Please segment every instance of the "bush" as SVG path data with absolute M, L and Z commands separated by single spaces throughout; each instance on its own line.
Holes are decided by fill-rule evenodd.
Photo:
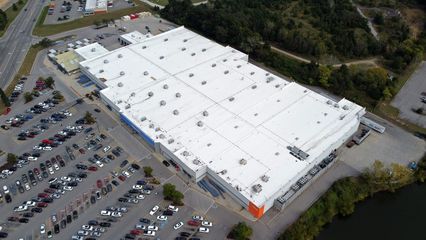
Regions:
M 184 197 L 184 196 L 181 192 L 177 191 L 175 185 L 168 183 L 164 185 L 163 186 L 163 191 L 164 199 L 166 200 L 173 201 L 171 202 L 175 205 L 182 206 L 183 204 L 182 200 Z
M 33 96 L 31 92 L 25 92 L 24 95 L 25 103 L 31 102 L 33 100 Z
M 15 164 L 17 163 L 17 159 L 16 155 L 12 153 L 8 153 L 7 156 L 7 162 L 10 164 Z
M 12 6 L 12 10 L 15 11 L 19 10 L 18 9 L 17 5 L 14 3 Z
M 85 123 L 88 124 L 92 124 L 96 122 L 96 120 L 91 113 L 87 111 L 84 117 Z
M 0 89 L 0 97 L 3 103 L 6 107 L 9 107 L 11 105 L 9 99 L 1 88 Z
M 144 167 L 143 168 L 143 172 L 144 170 L 145 177 L 152 177 L 153 175 L 152 176 L 153 169 L 151 167 L 147 166 L 146 166 Z
M 244 222 L 239 222 L 238 224 L 234 225 L 231 231 L 228 235 L 228 238 L 238 240 L 245 240 L 249 239 L 253 232 L 251 227 L 249 226 Z

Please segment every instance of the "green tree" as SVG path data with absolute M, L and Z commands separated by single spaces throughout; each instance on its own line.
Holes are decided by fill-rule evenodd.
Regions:
M 8 153 L 7 156 L 7 162 L 10 164 L 16 164 L 17 160 L 17 159 L 16 155 L 12 153 Z
M 146 167 L 143 167 L 143 172 L 144 170 L 145 177 L 150 177 L 154 176 L 152 174 L 153 170 L 152 167 L 148 166 L 144 166 Z
M 38 42 L 38 45 L 44 48 L 50 47 L 53 43 L 52 40 L 51 40 L 48 38 L 43 38 L 42 40 Z
M 319 80 L 318 80 L 321 86 L 325 87 L 329 87 L 330 86 L 329 81 L 330 77 L 332 73 L 332 68 L 328 66 L 324 65 L 320 65 L 319 68 Z
M 239 222 L 238 224 L 234 225 L 231 231 L 228 236 L 228 238 L 234 239 L 237 240 L 246 240 L 250 238 L 253 232 L 252 228 L 249 226 L 244 222 Z
M 6 107 L 9 107 L 11 105 L 9 99 L 1 88 L 0 89 L 0 97 L 3 103 Z
M 168 183 L 163 185 L 163 191 L 164 199 L 167 200 L 172 201 L 174 205 L 183 205 L 182 199 L 183 201 L 184 196 L 181 192 L 177 191 L 175 185 Z
M 91 113 L 87 111 L 85 114 L 84 119 L 86 124 L 93 124 L 97 121 L 96 120 Z
M 17 5 L 14 3 L 12 6 L 12 10 L 15 11 L 19 10 L 18 9 Z
M 49 76 L 48 78 L 44 79 L 44 82 L 47 87 L 53 89 L 53 87 L 55 84 L 55 80 L 51 77 Z
M 55 91 L 53 95 L 53 98 L 57 100 L 62 101 L 64 100 L 64 97 L 60 91 Z
M 373 20 L 375 24 L 379 25 L 383 25 L 384 23 L 384 17 L 382 13 L 381 12 L 377 12 L 379 13 L 376 13 Z
M 20 5 L 22 5 L 24 3 L 23 0 L 19 0 L 18 3 Z
M 31 92 L 25 92 L 24 95 L 25 103 L 27 103 L 33 100 L 33 96 Z

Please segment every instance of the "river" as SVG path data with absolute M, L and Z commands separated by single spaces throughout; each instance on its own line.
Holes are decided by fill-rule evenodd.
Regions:
M 426 240 L 426 184 L 413 184 L 393 193 L 380 193 L 376 194 L 371 198 L 356 205 L 354 213 L 348 217 L 338 217 L 334 219 L 332 223 L 326 226 L 316 240 Z

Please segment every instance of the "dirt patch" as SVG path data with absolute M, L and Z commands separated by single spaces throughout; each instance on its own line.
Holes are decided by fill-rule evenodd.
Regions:
M 14 0 L 0 0 L 0 9 L 5 10 L 11 6 L 13 2 L 17 2 Z
M 403 10 L 402 9 L 402 13 L 413 34 L 414 37 L 416 37 L 423 31 L 424 27 L 425 13 L 422 9 L 416 8 L 407 8 Z

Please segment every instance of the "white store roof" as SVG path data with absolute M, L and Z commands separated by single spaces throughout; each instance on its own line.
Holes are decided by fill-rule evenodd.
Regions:
M 76 49 L 75 52 L 85 60 L 90 59 L 92 59 L 103 55 L 109 52 L 108 50 L 98 43 L 96 42 Z
M 107 87 L 101 92 L 120 108 L 121 112 L 150 137 L 160 142 L 195 171 L 204 171 L 206 167 L 217 173 L 223 172 L 217 175 L 239 190 L 245 197 L 258 206 L 262 205 L 282 188 L 295 182 L 303 174 L 317 162 L 317 157 L 325 151 L 342 136 L 344 132 L 358 123 L 358 116 L 363 114 L 363 108 L 347 100 L 343 99 L 337 103 L 298 84 L 278 77 L 248 62 L 246 55 L 230 47 L 225 47 L 182 27 L 146 39 L 141 42 L 118 49 L 100 57 L 79 63 L 98 78 L 102 78 Z M 308 158 L 302 161 L 289 154 L 288 146 L 295 146 L 309 154 Z M 252 186 L 256 184 L 262 184 L 262 190 L 259 194 L 253 193 Z M 263 175 L 269 176 L 269 181 L 264 183 L 261 179 Z M 245 165 L 240 164 L 241 159 L 247 160 Z
M 122 38 L 126 40 L 130 43 L 132 44 L 141 42 L 145 40 L 147 38 L 149 38 L 153 36 L 151 33 L 147 33 L 145 34 L 141 33 L 138 31 L 132 31 L 134 32 L 127 33 L 120 36 Z

